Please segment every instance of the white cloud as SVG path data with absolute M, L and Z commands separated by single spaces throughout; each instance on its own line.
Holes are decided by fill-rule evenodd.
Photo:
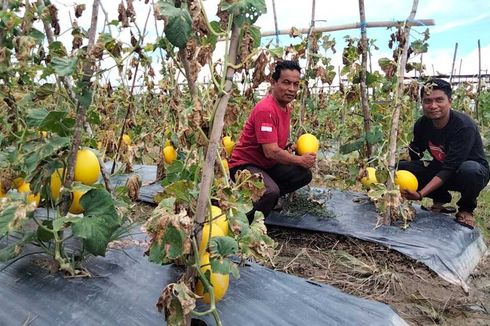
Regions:
M 431 29 L 431 33 L 434 34 L 439 33 L 459 27 L 463 26 L 482 21 L 483 20 L 487 19 L 490 17 L 490 13 L 484 13 L 475 17 L 471 17 L 448 22 L 444 24 L 440 25 L 437 25 Z

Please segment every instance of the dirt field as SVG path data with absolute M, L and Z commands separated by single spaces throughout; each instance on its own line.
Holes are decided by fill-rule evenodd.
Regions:
M 355 296 L 376 300 L 390 305 L 409 325 L 490 325 L 490 255 L 489 252 L 481 261 L 469 280 L 470 292 L 466 295 L 460 286 L 453 285 L 442 279 L 424 265 L 416 262 L 410 258 L 380 245 L 348 237 L 330 234 L 269 227 L 269 234 L 278 244 L 276 255 L 268 266 L 273 269 L 317 282 L 331 285 Z M 132 214 L 139 220 L 145 219 L 151 214 L 152 206 L 137 203 Z
M 345 292 L 361 297 L 376 300 L 391 305 L 405 321 L 412 325 L 490 325 L 490 258 L 488 254 L 480 263 L 470 279 L 470 294 L 465 294 L 461 287 L 450 284 L 439 277 L 425 266 L 397 252 L 388 249 L 380 245 L 343 236 L 286 229 L 269 228 L 269 234 L 278 244 L 278 252 L 269 267 L 287 273 L 296 275 L 310 280 L 335 286 Z

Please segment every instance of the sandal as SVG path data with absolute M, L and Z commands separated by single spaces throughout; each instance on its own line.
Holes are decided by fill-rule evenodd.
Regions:
M 455 215 L 456 217 L 456 222 L 470 229 L 474 229 L 476 222 L 474 217 L 472 213 L 464 211 L 460 211 Z
M 456 212 L 456 208 L 449 206 L 444 206 L 444 204 L 442 203 L 435 203 L 430 207 L 422 206 L 420 207 L 424 210 L 433 212 L 438 213 L 442 213 L 451 214 Z

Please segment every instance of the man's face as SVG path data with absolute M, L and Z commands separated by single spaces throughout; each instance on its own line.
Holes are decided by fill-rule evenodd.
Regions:
M 299 86 L 300 78 L 300 74 L 298 70 L 283 69 L 278 80 L 276 81 L 272 80 L 272 94 L 281 106 L 285 106 L 293 100 L 295 99 Z
M 429 94 L 424 94 L 422 100 L 422 104 L 424 115 L 428 118 L 432 120 L 438 120 L 446 118 L 449 114 L 451 106 L 451 101 L 445 93 L 441 90 L 434 90 Z

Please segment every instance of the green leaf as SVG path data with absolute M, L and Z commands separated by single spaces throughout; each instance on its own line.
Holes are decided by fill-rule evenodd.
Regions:
M 2 211 L 0 213 L 0 235 L 4 235 L 8 233 L 10 230 L 10 224 L 15 217 L 16 208 L 15 205 L 11 205 L 6 207 L 2 207 Z
M 84 108 L 88 109 L 92 102 L 93 91 L 89 84 L 90 83 L 84 82 L 80 82 L 75 89 L 77 98 L 81 106 L 86 107 Z
M 65 47 L 62 42 L 58 41 L 55 41 L 50 44 L 49 45 L 49 55 L 54 58 L 55 57 L 63 57 L 67 56 L 67 52 Z
M 112 20 L 106 25 L 110 25 L 117 26 L 119 25 L 119 20 L 115 19 L 113 20 Z
M 111 195 L 104 189 L 92 189 L 83 195 L 80 200 L 80 205 L 85 208 L 84 218 L 75 221 L 72 226 L 73 234 L 83 239 L 84 245 L 87 251 L 95 255 L 99 255 L 104 256 L 109 242 L 113 234 L 120 226 L 121 222 L 114 205 Z
M 79 220 L 83 218 L 79 216 L 72 216 L 68 215 L 64 217 L 59 217 L 54 219 L 52 225 L 52 227 L 53 231 L 57 232 L 62 230 L 65 228 L 65 224 L 68 224 L 75 223 Z
M 73 234 L 83 239 L 84 246 L 89 253 L 96 255 L 105 256 L 105 253 L 112 234 L 112 230 L 106 224 L 104 220 L 96 218 L 87 218 L 85 219 L 81 219 L 72 225 Z
M 42 44 L 43 40 L 44 42 L 45 37 L 44 33 L 43 33 L 35 28 L 31 28 L 29 35 L 30 36 L 34 38 L 38 44 Z
M 371 145 L 383 142 L 384 136 L 383 132 L 379 126 L 376 126 L 376 127 L 372 129 L 367 133 L 365 138 L 370 145 Z
M 24 237 L 17 241 L 9 244 L 9 245 L 4 248 L 0 249 L 0 262 L 5 262 L 10 260 L 20 255 L 24 246 L 29 242 L 35 239 L 36 232 L 32 232 L 25 235 Z
M 373 73 L 367 72 L 366 79 L 366 86 L 369 87 L 374 86 L 372 85 L 379 81 L 378 75 Z
M 48 112 L 45 108 L 40 108 L 38 109 L 33 109 L 28 112 L 28 115 L 26 120 L 29 127 L 36 128 L 41 130 L 50 131 L 56 133 L 61 136 L 70 136 L 72 129 L 75 124 L 75 120 L 72 118 L 66 118 L 68 112 L 64 111 L 52 111 Z
M 236 254 L 238 251 L 238 244 L 235 239 L 228 236 L 217 236 L 210 239 L 209 249 L 212 256 L 216 256 L 217 255 L 221 257 L 225 257 Z
M 45 119 L 49 112 L 46 109 L 42 108 L 36 108 L 29 110 L 27 114 L 26 120 L 28 127 L 34 128 L 38 128 L 44 119 Z
M 168 18 L 168 21 L 164 29 L 166 37 L 170 43 L 179 48 L 184 48 L 188 40 L 191 35 L 192 29 L 192 19 L 189 13 L 186 9 L 176 8 L 179 12 L 178 15 L 173 16 Z
M 215 273 L 217 273 L 227 275 L 231 272 L 231 266 L 235 263 L 233 263 L 228 259 L 227 258 L 221 259 L 217 259 L 213 257 L 211 257 L 210 262 L 211 266 L 211 270 Z
M 193 184 L 191 181 L 187 180 L 179 180 L 165 187 L 164 192 L 166 196 L 170 197 L 174 197 L 179 201 L 181 201 L 185 203 L 191 203 L 194 198 L 189 190 L 193 188 Z
M 275 58 L 282 58 L 284 53 L 284 49 L 280 47 L 278 47 L 274 48 L 268 49 L 268 52 Z
M 253 25 L 248 27 L 248 31 L 252 37 L 253 41 L 253 48 L 257 48 L 260 47 L 261 41 L 261 32 L 259 27 Z
M 36 97 L 36 99 L 41 100 L 45 99 L 49 96 L 54 94 L 56 89 L 56 85 L 52 83 L 45 83 L 38 88 L 35 93 Z
M 343 146 L 340 146 L 339 150 L 341 154 L 347 154 L 357 150 L 360 150 L 364 145 L 365 141 L 364 137 L 361 138 L 356 140 L 342 145 Z
M 172 225 L 168 225 L 165 231 L 164 237 L 159 241 L 151 246 L 149 256 L 149 261 L 156 263 L 167 263 L 174 259 L 178 258 L 183 255 L 184 247 L 184 243 L 186 236 L 184 232 L 176 228 Z
M 44 229 L 47 228 L 51 230 L 53 229 L 53 220 L 45 220 L 41 222 L 42 226 L 38 226 L 37 231 L 37 240 L 45 242 L 54 239 L 54 233 Z
M 203 39 L 202 42 L 203 45 L 210 44 L 212 49 L 214 50 L 218 40 L 218 36 L 211 32 L 208 36 Z M 222 33 L 221 27 L 218 21 L 213 21 L 209 23 L 215 33 Z
M 66 148 L 70 145 L 70 137 L 50 137 L 40 144 L 32 148 L 32 150 L 22 155 L 24 158 L 24 162 L 25 170 L 27 175 L 31 175 L 37 167 L 41 161 L 58 153 L 61 149 Z
M 66 57 L 53 57 L 51 60 L 50 64 L 54 69 L 56 73 L 60 76 L 68 76 L 72 74 L 75 70 L 77 65 L 77 57 L 70 57 L 72 58 Z
M 223 1 L 220 4 L 221 10 L 230 12 L 235 15 L 235 21 L 239 26 L 243 26 L 245 24 L 254 24 L 261 15 L 267 12 L 267 7 L 264 0 L 238 0 L 236 1 L 229 1 L 231 2 Z
M 168 18 L 167 19 L 164 30 L 167 40 L 173 45 L 179 48 L 183 48 L 186 44 L 188 40 L 191 35 L 192 29 L 192 19 L 187 9 L 185 8 L 176 8 L 173 2 L 169 2 L 160 0 L 158 4 L 161 14 Z
M 415 40 L 415 41 L 411 43 L 411 47 L 414 53 L 417 54 L 426 53 L 428 50 L 428 43 L 426 43 L 422 40 Z
M 250 231 L 249 223 L 247 218 L 246 213 L 240 210 L 232 209 L 233 214 L 228 216 L 229 222 L 229 226 L 231 230 L 236 230 L 234 229 L 240 230 L 240 234 L 244 236 Z

